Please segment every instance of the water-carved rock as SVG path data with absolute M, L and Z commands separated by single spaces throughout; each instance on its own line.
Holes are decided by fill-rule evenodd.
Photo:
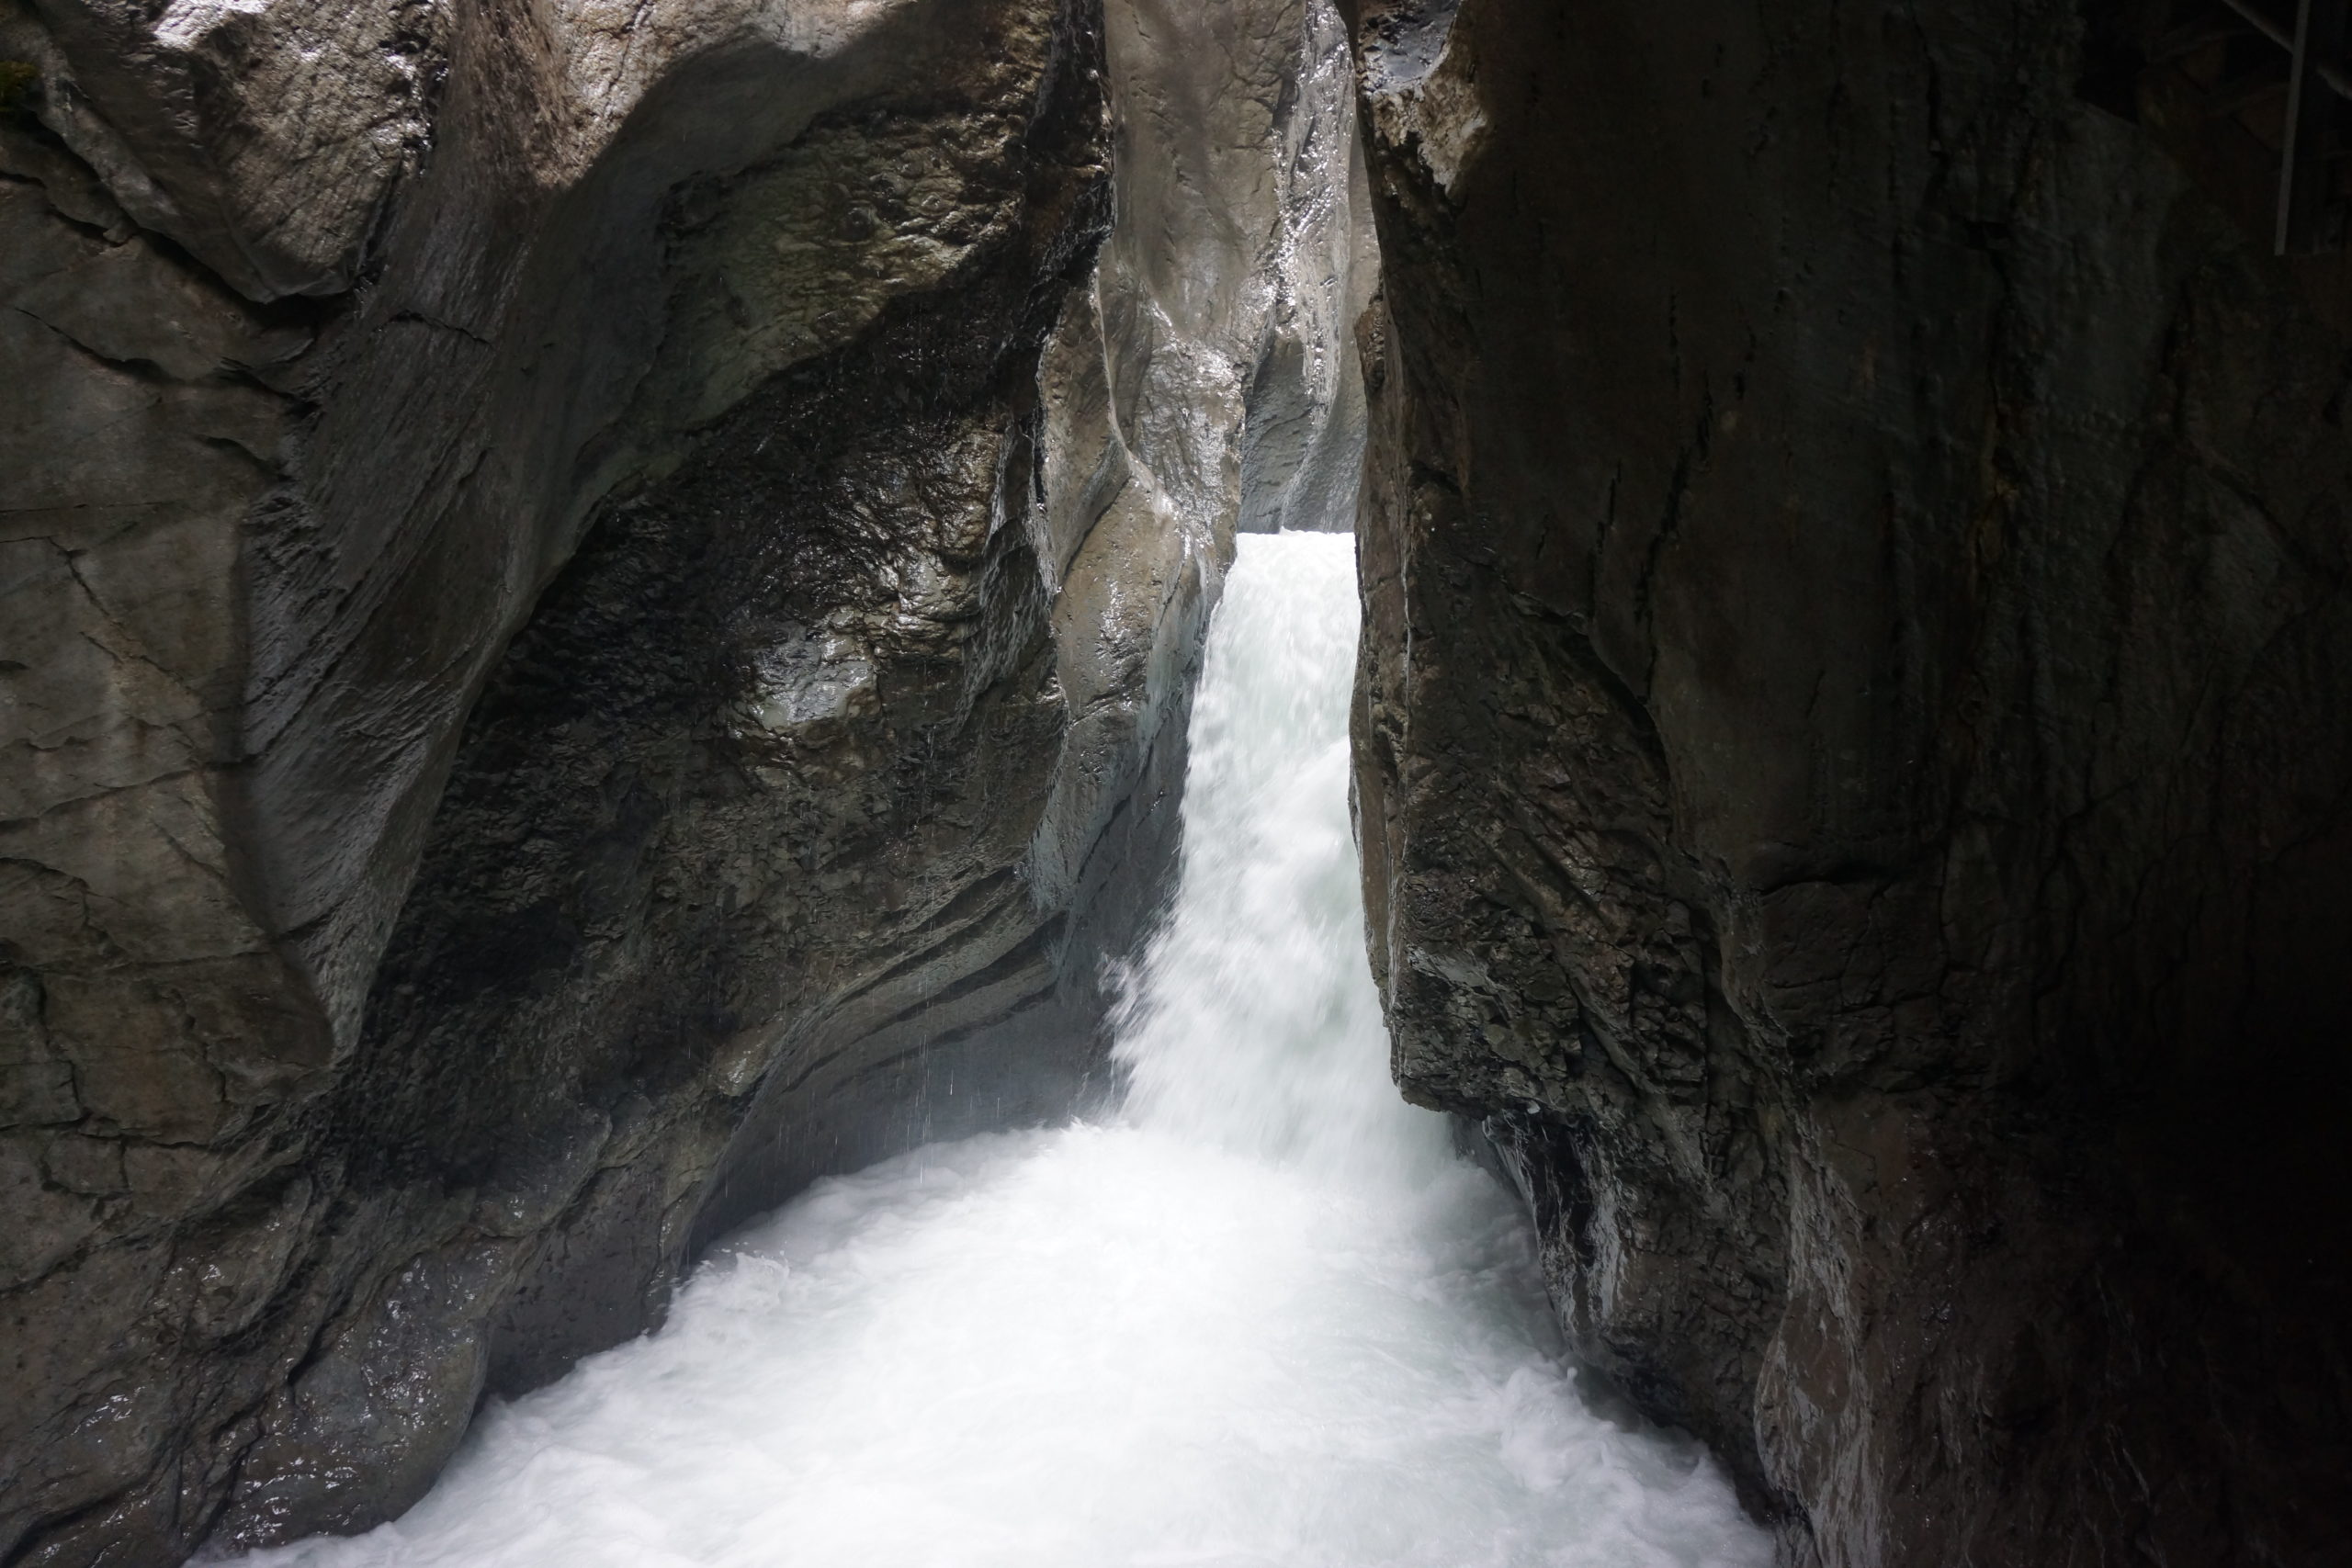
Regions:
M 1356 739 L 1373 946 L 1408 1094 L 1484 1118 L 1534 1201 L 1561 1314 L 1577 1348 L 1649 1413 L 1696 1428 L 1727 1459 L 1799 1563 L 2323 1562 L 2346 1532 L 2346 925 L 2335 888 L 2352 869 L 2352 638 L 2339 263 L 2279 264 L 2200 186 L 2165 132 L 2085 102 L 2082 10 L 2069 1 L 1902 9 L 1363 0 L 1356 18 L 1386 293 L 1361 324 L 1375 389 L 1363 541 L 1368 623 Z
M 1347 525 L 1363 422 L 1347 336 L 1370 279 L 1343 186 L 1353 143 L 1344 36 L 1323 7 L 1249 4 L 1183 10 L 1028 0 L 531 8 L 501 4 L 142 7 L 93 0 L 0 12 L 0 276 L 8 339 L 0 832 L 1 1560 L 168 1563 L 192 1548 L 368 1527 L 422 1494 L 488 1390 L 519 1390 L 660 1319 L 675 1270 L 718 1231 L 809 1179 L 929 1137 L 1062 1113 L 1100 1083 L 1103 968 L 1152 915 L 1170 868 L 1183 719 L 1201 630 L 1237 526 Z

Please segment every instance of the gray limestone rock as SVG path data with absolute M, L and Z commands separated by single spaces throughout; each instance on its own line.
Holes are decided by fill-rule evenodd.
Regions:
M 38 86 L 0 111 L 0 1562 L 137 1564 L 385 1519 L 428 1487 L 486 1391 L 523 1389 L 660 1320 L 675 1274 L 716 1235 L 810 1179 L 933 1137 L 1063 1114 L 1102 1091 L 1105 970 L 1154 917 L 1171 866 L 1184 715 L 1202 628 L 1238 526 L 1348 525 L 1363 427 L 1351 322 L 1369 294 L 1344 35 L 1327 8 L 1287 0 L 1169 8 L 1059 0 L 686 0 L 534 8 L 491 0 L 320 7 L 14 0 L 0 15 L 0 57 L 36 67 Z

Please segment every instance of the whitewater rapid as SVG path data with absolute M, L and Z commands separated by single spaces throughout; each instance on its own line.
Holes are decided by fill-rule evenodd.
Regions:
M 695 1274 L 661 1332 L 591 1359 L 550 1388 L 486 1410 L 441 1483 L 405 1517 L 356 1539 L 311 1540 L 243 1559 L 249 1568 L 1761 1568 L 1772 1554 L 1715 1468 L 1688 1445 L 1615 1427 L 1586 1409 L 1561 1359 L 1515 1204 L 1486 1174 L 1453 1155 L 1445 1123 L 1396 1098 L 1368 966 L 1347 800 L 1346 711 L 1356 623 L 1352 541 L 1343 536 L 1246 536 L 1213 626 L 1193 723 L 1179 897 L 1133 979 L 1115 1051 L 1131 1086 L 1117 1121 L 935 1145 L 816 1189 L 735 1236 Z

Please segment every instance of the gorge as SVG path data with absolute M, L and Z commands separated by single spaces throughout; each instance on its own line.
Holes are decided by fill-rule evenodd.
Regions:
M 1432 1357 L 1509 1342 L 1521 1427 L 1472 1423 L 1464 1495 L 1528 1497 L 1377 1545 L 1385 1493 L 1234 1561 L 1486 1561 L 1619 1559 L 1576 1466 L 1621 1466 L 1699 1521 L 1661 1561 L 1816 1564 L 2326 1564 L 2352 1536 L 2346 870 L 2352 754 L 2344 252 L 2273 257 L 2262 201 L 2279 66 L 2245 6 L 2080 0 L 1860 6 L 1324 0 L 0 0 L 0 1563 L 164 1565 L 354 1533 L 350 1561 L 508 1561 L 512 1541 L 366 1554 L 448 1522 L 538 1413 L 771 1324 L 775 1405 L 808 1382 L 827 1318 L 772 1313 L 796 1278 L 880 1325 L 891 1302 L 823 1270 L 935 1265 L 889 1239 L 959 1203 L 1001 1222 L 956 1257 L 1001 1286 L 1024 1247 L 1061 1247 L 1081 1341 L 1086 1256 L 1200 1334 L 1218 1319 L 1342 1383 L 1348 1247 L 1220 1163 L 1234 1129 L 1394 1122 L 1421 1187 L 1352 1187 L 1362 1251 L 1423 1246 L 1452 1314 L 1384 1320 Z M 1363 607 L 1350 750 L 1369 976 L 1408 1114 L 1374 1075 L 1316 1086 L 1153 1034 L 1152 978 L 1213 876 L 1185 741 L 1235 547 L 1341 547 L 1296 532 L 1356 534 Z M 1117 1212 L 1110 1174 L 1130 1135 L 1160 1151 L 1136 1184 L 1264 1210 L 1228 1294 L 1100 1237 L 1209 1211 Z M 1517 1187 L 1579 1393 L 1511 1283 L 1519 1239 L 1430 1114 Z M 831 1410 L 903 1436 L 938 1383 L 849 1357 Z M 1105 1473 L 1129 1529 L 1007 1549 L 1145 1562 L 1192 1528 Z M 769 1521 L 779 1560 L 848 1560 L 874 1525 L 811 1506 Z M 1009 1368 L 1027 1324 L 918 1314 L 909 1355 L 994 1324 Z M 1166 1341 L 1205 1402 L 1259 1363 Z M 783 1496 L 822 1467 L 807 1445 L 767 1450 Z M 1321 1039 L 1261 1019 L 1187 1037 Z M 1404 1393 L 1374 1428 L 1419 1441 Z
M 1771 1549 L 1694 1447 L 1615 1427 L 1586 1410 L 1563 1376 L 1520 1215 L 1490 1176 L 1455 1156 L 1445 1120 L 1397 1099 L 1366 959 L 1347 800 L 1347 705 L 1357 617 L 1351 540 L 1340 535 L 1245 536 L 1214 621 L 1193 719 L 1182 877 L 1169 917 L 1140 960 L 1114 1049 L 1131 1086 L 1119 1115 L 1089 1125 L 936 1145 L 819 1188 L 723 1245 L 658 1334 L 594 1359 L 545 1391 L 490 1412 L 435 1493 L 393 1525 L 239 1559 L 248 1568 L 769 1562 L 1095 1564 L 1104 1562 L 1762 1565 Z

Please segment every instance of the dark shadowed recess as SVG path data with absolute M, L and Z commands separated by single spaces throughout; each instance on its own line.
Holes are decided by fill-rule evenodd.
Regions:
M 1536 1203 L 1549 1278 L 1577 1349 L 1649 1412 L 1702 1433 L 1800 1563 L 2324 1564 L 2352 1540 L 2352 475 L 2343 256 L 2273 257 L 2269 186 L 2253 123 L 2159 111 L 2229 62 L 2158 54 L 2142 27 L 2177 28 L 2188 9 L 2011 0 L 1949 6 L 1366 4 L 1357 14 L 1385 290 L 1361 333 L 1378 361 L 1364 545 L 1368 630 L 1357 734 L 1373 940 L 1408 1094 L 1487 1121 Z

